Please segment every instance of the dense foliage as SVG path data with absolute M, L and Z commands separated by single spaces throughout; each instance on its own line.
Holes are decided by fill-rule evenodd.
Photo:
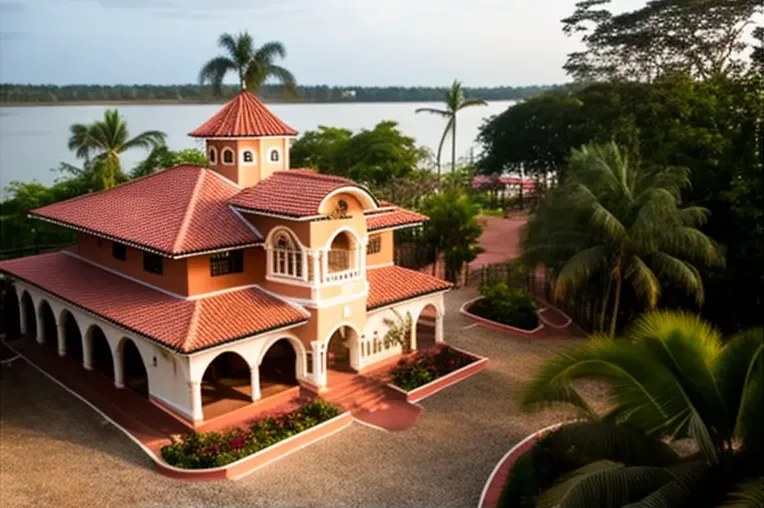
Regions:
M 523 403 L 526 408 L 546 407 L 551 404 L 565 404 L 576 408 L 581 416 L 594 421 L 570 427 L 557 437 L 558 443 L 552 447 L 553 454 L 562 454 L 562 460 L 523 462 L 517 466 L 527 469 L 518 476 L 529 480 L 528 486 L 514 484 L 512 488 L 521 498 L 529 492 L 544 489 L 536 498 L 536 506 L 615 508 L 640 501 L 643 506 L 714 507 L 729 499 L 754 498 L 764 493 L 760 479 L 764 473 L 764 436 L 761 431 L 764 426 L 764 329 L 752 329 L 725 340 L 717 330 L 699 318 L 682 313 L 658 312 L 643 316 L 619 339 L 599 338 L 556 355 L 541 368 L 525 391 Z M 609 397 L 607 413 L 600 417 L 578 391 L 582 380 L 598 380 L 607 384 Z M 699 450 L 681 456 L 665 445 L 690 437 Z
M 475 302 L 469 309 L 471 313 L 490 320 L 525 330 L 532 330 L 539 326 L 537 313 L 538 307 L 532 297 L 523 289 L 519 287 L 512 287 L 504 281 L 482 283 L 480 291 L 483 298 Z
M 435 350 L 418 351 L 414 357 L 402 359 L 391 369 L 392 383 L 406 391 L 411 391 L 472 363 L 475 359 L 449 347 L 442 347 Z
M 87 85 L 79 84 L 59 86 L 55 85 L 37 85 L 0 83 L 0 104 L 88 102 L 131 102 L 147 101 L 202 103 L 211 102 L 222 102 L 228 100 L 240 91 L 240 84 L 221 86 L 222 97 L 213 93 L 212 87 L 195 84 L 163 85 Z M 441 101 L 446 87 L 404 87 L 384 86 L 374 87 L 352 86 L 296 85 L 297 97 L 286 96 L 283 85 L 265 84 L 259 88 L 258 96 L 266 100 L 283 100 L 313 102 L 414 102 Z M 527 98 L 560 87 L 533 85 L 520 87 L 465 87 L 465 94 L 487 100 L 518 100 Z
M 236 429 L 223 433 L 212 432 L 204 433 L 191 432 L 170 445 L 164 446 L 161 450 L 161 457 L 171 465 L 182 468 L 193 469 L 209 468 L 223 466 L 246 457 L 337 416 L 340 412 L 339 408 L 321 399 L 317 399 L 285 415 L 265 418 L 257 421 L 247 430 Z
M 761 322 L 761 309 L 764 304 L 764 265 L 760 261 L 764 255 L 764 175 L 762 165 L 760 140 L 764 138 L 764 101 L 761 77 L 754 75 L 734 79 L 719 77 L 700 82 L 682 75 L 665 75 L 651 83 L 623 82 L 597 83 L 569 94 L 550 94 L 528 100 L 491 119 L 482 127 L 480 137 L 485 151 L 479 165 L 484 172 L 496 173 L 522 168 L 529 173 L 543 177 L 554 171 L 564 183 L 568 172 L 568 160 L 571 150 L 591 141 L 604 142 L 614 141 L 627 149 L 626 156 L 648 171 L 670 167 L 682 167 L 689 170 L 690 184 L 682 189 L 681 201 L 687 205 L 704 207 L 711 213 L 702 231 L 725 247 L 727 262 L 726 270 L 705 270 L 700 273 L 706 285 L 703 315 L 728 330 L 736 330 Z M 694 305 L 671 288 L 665 288 L 664 305 Z

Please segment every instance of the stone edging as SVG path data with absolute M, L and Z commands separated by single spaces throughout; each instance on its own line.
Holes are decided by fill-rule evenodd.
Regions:
M 541 332 L 545 326 L 543 321 L 539 315 L 539 326 L 532 330 L 523 329 L 500 323 L 489 319 L 478 316 L 472 313 L 468 310 L 473 303 L 484 298 L 480 296 L 464 302 L 460 308 L 460 313 L 469 318 L 475 321 L 480 325 L 488 328 L 523 336 L 535 336 Z M 538 316 L 542 311 L 547 309 L 542 309 L 536 312 Z
M 541 437 L 565 424 L 567 422 L 561 422 L 544 428 L 529 435 L 510 449 L 499 461 L 495 466 L 488 478 L 481 493 L 478 508 L 494 508 L 496 507 L 504 485 L 508 477 L 509 470 L 516 460 L 532 448 L 538 441 Z M 506 472 L 504 476 L 498 474 L 503 468 Z
M 410 391 L 406 391 L 392 383 L 387 383 L 388 387 L 404 395 L 409 403 L 416 403 L 436 393 L 441 390 L 473 375 L 481 371 L 487 366 L 488 358 L 477 355 L 452 346 L 447 346 L 476 360 L 469 364 Z
M 352 414 L 347 411 L 331 419 L 272 445 L 262 450 L 224 466 L 204 469 L 186 469 L 173 466 L 164 461 L 161 457 L 157 456 L 152 457 L 158 470 L 164 475 L 169 477 L 195 481 L 216 480 L 238 480 L 267 465 L 310 445 L 347 427 L 353 422 Z

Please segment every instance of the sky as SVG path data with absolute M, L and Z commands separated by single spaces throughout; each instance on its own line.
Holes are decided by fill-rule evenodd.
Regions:
M 202 64 L 221 53 L 216 43 L 220 33 L 250 31 L 258 45 L 275 39 L 284 43 L 288 54 L 282 64 L 294 73 L 299 84 L 378 86 L 443 86 L 458 78 L 468 86 L 516 86 L 567 82 L 562 66 L 567 53 L 580 47 L 578 42 L 563 35 L 559 20 L 573 12 L 575 0 L 0 0 L 0 82 L 41 84 L 175 84 L 196 82 Z M 614 0 L 613 11 L 641 6 L 645 0 Z

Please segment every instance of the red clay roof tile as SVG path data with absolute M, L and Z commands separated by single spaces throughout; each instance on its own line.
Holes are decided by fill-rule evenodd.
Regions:
M 377 213 L 367 214 L 366 219 L 367 231 L 369 232 L 405 226 L 413 226 L 425 223 L 430 219 L 427 216 L 408 210 L 397 207 L 390 211 L 381 211 Z M 395 206 L 388 203 L 387 206 Z
M 367 310 L 371 310 L 415 297 L 450 289 L 452 284 L 427 274 L 394 265 L 367 270 L 367 277 L 369 285 L 369 292 L 367 300 Z
M 319 214 L 319 207 L 324 198 L 333 191 L 343 187 L 355 187 L 367 191 L 348 178 L 331 175 L 319 174 L 307 169 L 292 169 L 285 171 L 278 171 L 256 185 L 245 189 L 229 201 L 233 205 L 251 211 L 269 213 L 297 218 L 315 216 Z
M 297 308 L 255 287 L 241 289 L 193 300 L 177 298 L 104 270 L 65 253 L 58 252 L 0 262 L 0 271 L 8 273 L 119 326 L 149 338 L 170 348 L 187 354 L 232 340 L 307 321 L 306 315 Z
M 189 134 L 189 136 L 206 138 L 213 137 L 249 137 L 272 136 L 296 136 L 298 132 L 284 123 L 267 108 L 259 99 L 249 92 L 243 91 L 225 105 L 210 119 Z
M 211 170 L 196 166 L 180 165 L 150 176 L 129 182 L 110 190 L 93 193 L 32 210 L 29 215 L 98 235 L 104 236 L 172 256 L 214 249 L 250 245 L 261 242 L 262 238 L 231 210 L 226 201 L 240 192 L 240 188 Z

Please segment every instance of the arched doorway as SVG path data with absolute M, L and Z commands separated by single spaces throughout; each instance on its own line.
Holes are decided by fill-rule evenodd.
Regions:
M 92 326 L 89 330 L 89 335 L 91 358 L 91 365 L 93 370 L 97 370 L 105 375 L 113 382 L 114 378 L 114 366 L 112 352 L 110 346 L 106 337 L 102 330 L 97 326 Z
M 356 244 L 355 240 L 346 231 L 342 231 L 335 236 L 332 241 L 328 252 L 327 265 L 328 274 L 332 274 L 345 272 L 356 269 L 358 262 L 355 248 Z
M 34 304 L 28 292 L 24 291 L 21 300 L 21 305 L 23 309 L 26 335 L 34 340 L 37 336 L 37 325 L 36 314 Z
M 0 290 L 2 293 L 2 312 L 0 315 L 0 332 L 5 333 L 6 339 L 17 339 L 20 335 L 20 313 L 18 297 L 14 286 L 6 280 L 0 282 Z
M 44 346 L 53 350 L 58 350 L 58 335 L 56 322 L 54 314 L 49 304 L 44 300 L 40 305 L 40 312 L 42 317 L 43 335 L 43 346 Z
M 416 323 L 416 346 L 418 350 L 434 347 L 436 344 L 436 333 L 438 317 L 438 311 L 434 304 L 428 304 L 420 313 Z
M 65 310 L 62 316 L 62 324 L 65 337 L 65 346 L 66 356 L 75 361 L 81 364 L 83 361 L 83 357 L 82 336 L 78 325 L 74 317 L 70 312 Z
M 268 349 L 263 357 L 259 367 L 259 378 L 261 399 L 275 394 L 297 385 L 297 371 L 296 367 L 297 359 L 297 354 L 293 346 L 288 339 L 284 338 L 273 343 Z
M 223 352 L 209 364 L 204 373 L 202 380 L 201 389 L 204 418 L 209 419 L 250 404 L 252 400 L 250 367 L 244 358 L 233 352 Z
M 130 339 L 124 338 L 121 344 L 122 350 L 122 357 L 124 373 L 124 386 L 132 390 L 145 398 L 149 399 L 149 393 L 148 376 L 143 359 L 135 343 Z
M 350 353 L 351 341 L 355 332 L 349 326 L 342 326 L 333 333 L 328 343 L 326 356 L 327 368 L 333 370 L 343 372 L 353 372 L 350 363 Z

